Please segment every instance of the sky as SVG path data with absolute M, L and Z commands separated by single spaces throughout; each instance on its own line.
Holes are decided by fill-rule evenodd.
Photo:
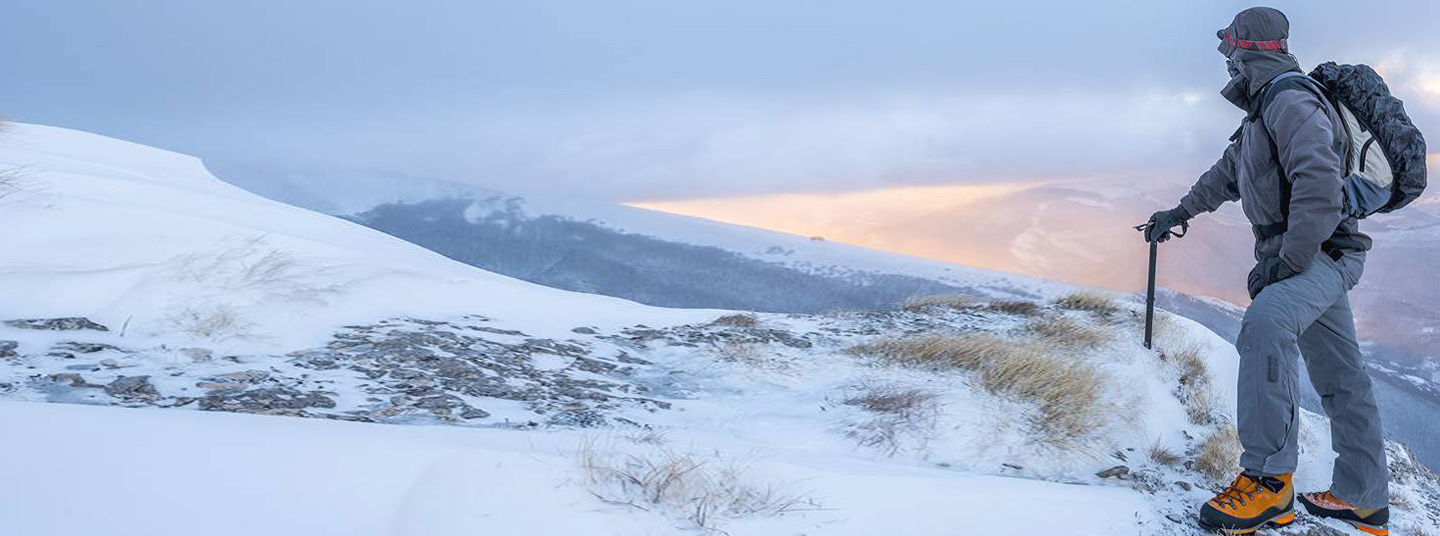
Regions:
M 1248 2 L 907 1 L 465 1 L 261 0 L 244 2 L 49 0 L 1 5 L 0 117 L 92 131 L 203 157 L 212 169 L 251 173 L 322 171 L 444 178 L 512 191 L 633 202 L 797 194 L 833 194 L 928 186 L 982 186 L 1090 179 L 1188 181 L 1214 161 L 1240 114 L 1217 95 L 1226 78 L 1214 33 Z M 1324 60 L 1377 65 L 1427 133 L 1440 126 L 1440 2 L 1417 0 L 1368 4 L 1322 0 L 1275 2 L 1292 20 L 1291 47 L 1306 68 Z

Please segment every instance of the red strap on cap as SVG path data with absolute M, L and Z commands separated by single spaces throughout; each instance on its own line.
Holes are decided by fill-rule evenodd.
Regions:
M 1283 39 L 1279 40 L 1265 40 L 1267 41 L 1238 39 L 1232 34 L 1228 33 L 1224 35 L 1223 40 L 1227 45 L 1242 49 L 1265 51 L 1285 51 L 1288 47 L 1287 40 Z

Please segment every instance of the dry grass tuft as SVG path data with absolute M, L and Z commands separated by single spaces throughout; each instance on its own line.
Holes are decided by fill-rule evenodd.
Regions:
M 1013 353 L 1027 351 L 1029 347 L 988 335 L 930 334 L 877 340 L 853 347 L 849 350 L 853 354 L 880 358 L 887 362 L 903 366 L 936 370 L 978 370 L 986 363 Z
M 219 341 L 249 338 L 255 324 L 245 320 L 240 312 L 228 305 L 218 304 L 205 306 L 181 306 L 170 311 L 165 318 L 166 322 L 177 331 L 194 337 Z
M 1177 466 L 1181 464 L 1182 460 L 1181 456 L 1175 452 L 1163 446 L 1157 438 L 1157 441 L 1148 448 L 1146 452 L 1148 458 L 1155 463 L 1166 466 Z
M 1225 425 L 1203 438 L 1193 461 L 1195 469 L 1202 475 L 1214 482 L 1223 483 L 1227 482 L 1239 472 L 1238 460 L 1241 449 L 1235 427 L 1231 425 Z
M 748 313 L 736 313 L 722 316 L 712 321 L 712 325 L 734 327 L 754 327 L 759 324 L 759 320 L 756 315 Z
M 1003 313 L 1020 316 L 1033 316 L 1039 314 L 1041 310 L 1041 306 L 1035 302 L 1027 300 L 993 300 L 988 303 L 987 307 L 992 310 Z
M 913 443 L 917 449 L 922 450 L 934 436 L 934 429 L 941 410 L 937 393 L 920 389 L 900 386 L 867 387 L 864 394 L 845 400 L 845 404 L 859 407 L 873 414 L 870 418 L 848 425 L 846 432 L 847 436 L 862 446 L 878 448 L 893 456 Z
M 606 503 L 631 507 L 685 520 L 704 531 L 722 533 L 719 528 L 726 519 L 781 515 L 792 512 L 818 509 L 820 504 L 807 495 L 787 493 L 772 485 L 757 485 L 749 481 L 745 466 L 734 461 L 663 450 L 625 454 L 601 451 L 591 442 L 580 447 L 577 457 L 591 494 Z
M 1212 377 L 1199 345 L 1191 344 L 1172 351 L 1159 353 L 1162 359 L 1176 370 L 1179 385 L 1177 395 L 1184 405 L 1188 420 L 1193 424 L 1205 425 L 1218 422 L 1215 413 L 1217 405 L 1212 389 Z
M 32 187 L 31 181 L 27 180 L 24 168 L 9 168 L 7 169 L 0 169 L 0 201 L 23 193 L 30 190 Z
M 1034 404 L 1038 410 L 1032 421 L 1040 440 L 1054 446 L 1071 446 L 1081 442 L 1109 423 L 1101 402 L 1108 386 L 1104 378 L 1089 362 L 1057 356 L 1047 348 L 1034 342 L 1005 340 L 989 335 L 936 334 L 882 340 L 852 348 L 853 353 L 879 358 L 894 364 L 934 370 L 962 370 L 977 373 L 980 386 L 994 394 L 1010 396 Z
M 1114 335 L 1112 331 L 1103 327 L 1080 321 L 1064 316 L 1051 316 L 1030 321 L 1026 326 L 1026 330 L 1034 334 L 1046 343 L 1061 347 L 1081 349 L 1100 346 L 1112 340 Z
M 1054 300 L 1057 306 L 1068 309 L 1088 311 L 1104 315 L 1114 314 L 1120 311 L 1120 307 L 1112 296 L 1093 291 L 1077 291 Z
M 789 366 L 789 362 L 770 352 L 766 351 L 766 347 L 762 344 L 731 341 L 726 341 L 717 344 L 715 348 L 722 360 L 742 364 L 752 368 L 780 370 Z
M 664 445 L 668 440 L 666 428 L 652 427 L 648 427 L 643 429 L 632 431 L 621 436 L 634 444 L 655 445 Z
M 964 309 L 974 305 L 973 300 L 968 296 L 961 294 L 945 294 L 943 295 L 919 296 L 908 299 L 901 306 L 902 310 L 913 311 L 919 311 L 932 308 Z

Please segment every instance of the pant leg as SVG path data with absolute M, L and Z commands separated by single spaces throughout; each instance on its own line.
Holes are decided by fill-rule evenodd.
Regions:
M 1340 299 L 1350 287 L 1334 261 L 1318 253 L 1310 268 L 1302 273 L 1265 287 L 1246 311 L 1236 345 L 1240 358 L 1237 392 L 1237 429 L 1243 450 L 1239 464 L 1248 471 L 1266 475 L 1275 475 L 1294 472 L 1298 464 L 1298 364 L 1300 356 L 1299 337 Z
M 1343 297 L 1300 336 L 1299 344 L 1313 385 L 1321 397 L 1322 406 L 1331 422 L 1332 447 L 1338 456 L 1333 469 L 1331 491 L 1340 498 L 1363 508 L 1376 508 L 1388 506 L 1388 468 L 1384 448 L 1384 439 L 1379 413 L 1372 391 L 1372 381 L 1366 369 L 1354 332 L 1353 318 L 1348 298 Z

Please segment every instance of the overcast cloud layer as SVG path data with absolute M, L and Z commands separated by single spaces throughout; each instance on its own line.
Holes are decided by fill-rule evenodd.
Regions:
M 1249 2 L 965 2 L 675 1 L 540 2 L 408 1 L 131 2 L 50 0 L 2 6 L 0 116 L 94 131 L 205 157 L 218 168 L 386 171 L 474 182 L 499 189 L 625 200 L 847 190 L 904 185 L 1114 177 L 1190 179 L 1216 157 L 1240 114 L 1217 96 L 1225 76 L 1213 33 Z M 1352 1 L 1276 2 L 1292 20 L 1292 48 L 1306 67 L 1328 59 L 1380 66 L 1425 131 L 1440 137 L 1440 2 L 1414 0 L 1358 10 Z

